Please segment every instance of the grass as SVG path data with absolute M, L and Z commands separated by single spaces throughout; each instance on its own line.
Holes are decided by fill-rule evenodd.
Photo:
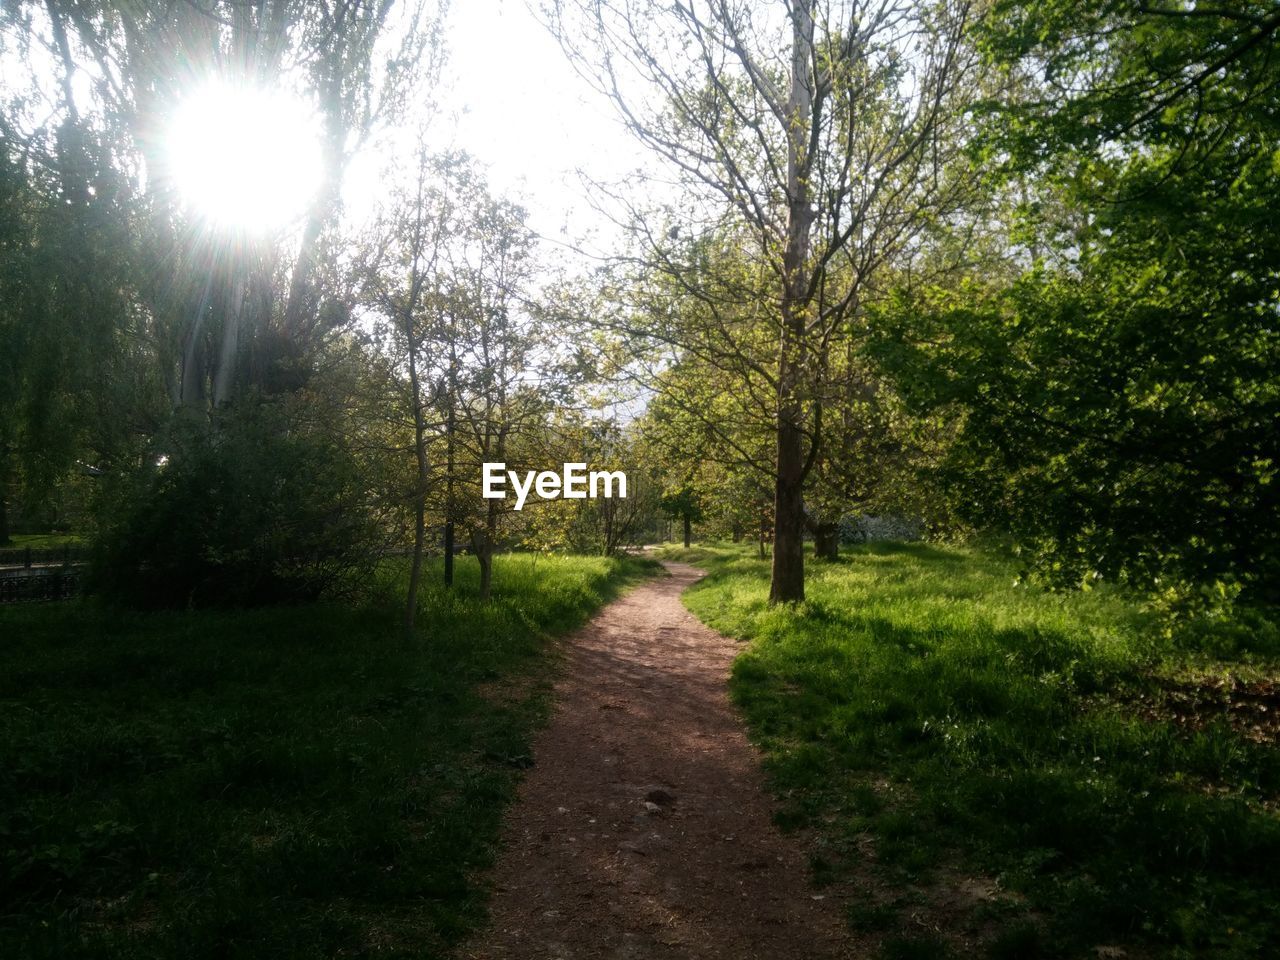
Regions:
M 360 608 L 325 606 L 196 613 L 123 614 L 84 602 L 0 607 L 0 957 L 279 958 L 442 956 L 482 918 L 484 895 L 476 872 L 489 862 L 504 808 L 529 757 L 529 734 L 547 710 L 550 670 L 547 637 L 577 625 L 625 584 L 652 571 L 643 561 L 505 556 L 497 559 L 494 603 L 478 602 L 474 561 L 460 560 L 456 590 L 424 589 L 418 642 L 403 640 L 392 599 Z
M 82 546 L 85 542 L 79 535 L 66 533 L 50 533 L 46 534 L 11 534 L 8 544 L 0 544 L 0 548 L 7 549 L 20 549 L 24 548 L 41 549 L 58 548 L 66 546 Z
M 684 596 L 691 611 L 719 630 L 751 641 L 734 665 L 731 690 L 765 756 L 781 825 L 816 828 L 815 882 L 853 881 L 861 894 L 850 907 L 851 925 L 880 942 L 883 957 L 962 955 L 1005 957 L 1092 956 L 1094 947 L 1122 944 L 1144 956 L 1255 958 L 1280 943 L 1280 818 L 1280 756 L 1272 733 L 1261 738 L 1227 678 L 1243 674 L 1275 705 L 1273 651 L 1252 654 L 1235 640 L 1230 661 L 1165 640 L 1135 602 L 1106 589 L 1064 597 L 1017 585 L 1014 565 L 977 551 L 917 545 L 871 545 L 848 550 L 838 564 L 809 564 L 806 603 L 795 608 L 767 607 L 768 567 L 746 547 L 719 546 L 675 553 L 711 572 Z M 918 939 L 922 915 L 946 932 L 945 940 Z M 990 887 L 982 896 L 962 893 L 984 878 Z

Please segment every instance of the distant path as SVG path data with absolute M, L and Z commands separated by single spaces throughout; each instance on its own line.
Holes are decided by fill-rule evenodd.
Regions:
M 495 869 L 491 927 L 460 953 L 475 960 L 609 960 L 663 958 L 795 960 L 847 957 L 847 940 L 837 904 L 815 897 L 800 844 L 783 838 L 772 824 L 758 758 L 727 698 L 725 681 L 737 644 L 700 624 L 681 605 L 678 594 L 701 575 L 693 567 L 667 563 L 671 576 L 645 584 L 609 606 L 568 640 L 568 662 L 553 719 L 535 744 L 534 761 L 506 825 L 504 850 Z

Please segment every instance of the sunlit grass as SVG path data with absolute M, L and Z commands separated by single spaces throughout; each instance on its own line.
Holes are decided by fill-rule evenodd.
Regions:
M 44 549 L 55 548 L 67 546 L 82 546 L 85 541 L 80 536 L 73 534 L 11 534 L 9 544 L 3 545 L 5 549 L 21 548 Z
M 1137 603 L 1114 591 L 1059 596 L 1015 584 L 1015 567 L 979 552 L 919 545 L 875 545 L 849 550 L 839 564 L 810 564 L 806 604 L 794 609 L 767 607 L 768 567 L 745 548 L 722 546 L 683 555 L 712 573 L 685 595 L 690 609 L 715 628 L 752 641 L 735 665 L 731 689 L 761 747 L 780 799 L 779 822 L 820 827 L 828 852 L 814 864 L 818 879 L 834 880 L 866 867 L 858 837 L 874 835 L 879 874 L 889 892 L 949 884 L 963 870 L 989 875 L 1025 903 L 992 920 L 990 909 L 953 934 L 1023 944 L 1048 955 L 1070 955 L 1113 941 L 1157 943 L 1177 956 L 1255 957 L 1280 939 L 1280 887 L 1271 866 L 1280 854 L 1280 758 L 1272 745 L 1252 742 L 1214 717 L 1195 727 L 1144 714 L 1135 707 L 1158 676 L 1179 673 L 1187 655 L 1151 627 Z M 888 952 L 910 929 L 908 903 L 873 898 L 855 910 L 854 922 L 889 933 Z

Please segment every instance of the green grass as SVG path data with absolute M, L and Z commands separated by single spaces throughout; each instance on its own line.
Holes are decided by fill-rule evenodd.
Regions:
M 529 733 L 546 711 L 551 670 L 546 637 L 579 624 L 623 585 L 653 571 L 642 561 L 508 556 L 497 558 L 493 604 L 477 601 L 475 562 L 460 560 L 456 591 L 425 588 L 417 642 L 403 639 L 392 599 L 362 608 L 323 606 L 197 613 L 120 613 L 84 602 L 0 607 L 0 957 L 430 957 L 443 955 L 483 917 L 483 889 L 475 874 L 489 862 L 505 805 L 530 758 Z M 388 589 L 403 569 L 390 569 Z
M 882 937 L 884 956 L 935 956 L 943 945 L 916 941 L 901 891 L 924 891 L 925 912 L 964 877 L 994 877 L 1006 895 L 953 912 L 944 928 L 988 956 L 1084 956 L 1099 944 L 1146 945 L 1165 957 L 1255 958 L 1280 942 L 1280 819 L 1280 756 L 1272 743 L 1255 743 L 1222 711 L 1178 717 L 1166 692 L 1172 679 L 1190 685 L 1237 670 L 1253 676 L 1276 676 L 1274 661 L 1221 662 L 1164 639 L 1135 603 L 1108 589 L 1062 597 L 1017 584 L 1014 565 L 979 552 L 919 545 L 873 545 L 847 551 L 839 564 L 809 564 L 806 603 L 793 609 L 767 607 L 768 567 L 746 547 L 717 546 L 678 553 L 711 573 L 685 595 L 687 606 L 709 625 L 751 641 L 734 665 L 731 690 L 765 756 L 782 826 L 815 826 L 821 847 L 814 878 L 824 883 L 856 878 L 880 892 L 850 909 L 854 927 Z M 866 836 L 873 838 L 874 863 L 862 853 Z
M 41 549 L 56 548 L 66 546 L 82 546 L 86 542 L 79 535 L 64 533 L 50 533 L 48 534 L 11 534 L 9 543 L 0 545 L 6 549 L 24 548 Z

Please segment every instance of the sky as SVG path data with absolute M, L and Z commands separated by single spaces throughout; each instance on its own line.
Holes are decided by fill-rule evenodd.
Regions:
M 598 245 L 610 231 L 607 222 L 587 203 L 577 169 L 605 181 L 621 179 L 639 163 L 640 147 L 622 126 L 612 108 L 576 74 L 559 45 L 522 0 L 454 0 L 447 31 L 445 110 L 457 113 L 453 144 L 474 154 L 487 166 L 491 185 L 499 192 L 513 194 L 529 208 L 532 225 L 540 234 L 554 240 L 580 239 L 593 231 Z
M 642 150 L 621 125 L 614 110 L 574 71 L 562 49 L 523 0 L 452 0 L 445 32 L 447 55 L 441 87 L 433 93 L 444 107 L 431 130 L 440 137 L 440 149 L 464 149 L 476 156 L 487 170 L 492 189 L 526 205 L 533 229 L 551 241 L 587 242 L 588 248 L 609 249 L 618 232 L 588 203 L 578 170 L 605 181 L 618 181 L 642 161 Z M 350 213 L 370 211 L 385 190 L 384 157 L 375 149 L 357 158 L 349 172 L 346 192 Z M 40 63 L 26 62 L 16 50 L 0 50 L 0 84 L 13 69 L 23 76 L 31 69 L 52 80 L 56 72 L 51 56 L 37 44 L 30 52 Z M 88 97 L 90 72 L 82 68 L 72 81 Z

